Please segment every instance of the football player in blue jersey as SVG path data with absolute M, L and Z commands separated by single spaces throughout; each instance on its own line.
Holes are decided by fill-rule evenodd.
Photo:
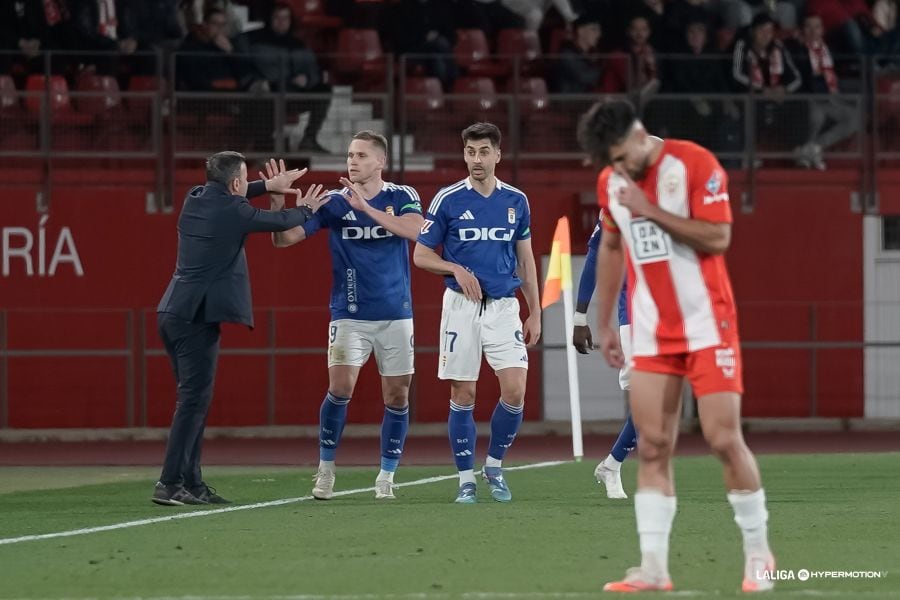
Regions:
M 526 346 L 537 342 L 541 333 L 541 313 L 536 269 L 530 236 L 530 211 L 526 194 L 494 177 L 495 168 L 501 157 L 499 128 L 489 123 L 476 123 L 462 131 L 463 151 L 469 177 L 439 191 L 429 207 L 414 253 L 415 266 L 443 276 L 446 287 L 443 297 L 438 378 L 451 381 L 451 394 L 448 427 L 451 447 L 459 474 L 458 503 L 476 503 L 476 484 L 474 474 L 476 430 L 473 414 L 477 382 L 483 353 L 499 379 L 501 396 L 491 419 L 491 441 L 482 473 L 495 501 L 508 502 L 512 496 L 502 471 L 502 459 L 515 438 L 522 420 L 528 361 Z M 516 291 L 521 286 L 530 314 L 522 326 Z
M 591 331 L 587 319 L 587 312 L 596 284 L 596 268 L 598 252 L 602 231 L 602 227 L 599 220 L 588 242 L 588 250 L 578 288 L 577 301 L 574 317 L 573 344 L 579 353 L 588 354 L 594 347 Z M 607 497 L 611 499 L 623 499 L 627 498 L 621 482 L 621 466 L 628 454 L 636 447 L 637 436 L 630 413 L 610 453 L 595 469 L 594 474 L 597 481 L 605 486 Z M 618 299 L 618 318 L 621 343 L 625 364 L 619 372 L 619 384 L 623 391 L 629 390 L 630 384 L 631 336 L 627 300 L 627 288 L 624 283 Z
M 393 478 L 401 457 L 409 425 L 408 394 L 414 367 L 413 330 L 408 241 L 416 239 L 423 222 L 420 200 L 414 188 L 383 182 L 382 173 L 387 157 L 387 142 L 383 135 L 363 130 L 352 137 L 347 154 L 348 176 L 340 179 L 343 189 L 332 193 L 330 202 L 303 226 L 272 236 L 277 247 L 289 246 L 309 237 L 321 228 L 328 228 L 332 260 L 333 284 L 330 304 L 331 316 L 328 335 L 329 388 L 320 410 L 320 460 L 312 493 L 315 498 L 325 500 L 332 498 L 335 479 L 335 456 L 346 420 L 348 406 L 361 368 L 373 352 L 382 380 L 382 390 L 385 407 L 381 433 L 381 469 L 376 479 L 376 499 L 394 499 Z

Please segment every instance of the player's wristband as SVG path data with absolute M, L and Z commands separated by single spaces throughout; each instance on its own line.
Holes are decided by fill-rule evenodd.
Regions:
M 587 326 L 587 317 L 586 313 L 576 312 L 575 311 L 573 321 L 575 326 Z

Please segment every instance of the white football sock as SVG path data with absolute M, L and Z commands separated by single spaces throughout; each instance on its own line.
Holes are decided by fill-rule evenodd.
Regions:
M 745 556 L 764 557 L 770 554 L 767 536 L 767 525 L 768 513 L 766 509 L 764 489 L 760 489 L 754 492 L 732 490 L 726 495 L 734 511 L 734 519 L 741 530 L 743 538 L 743 545 Z
M 669 579 L 668 562 L 669 538 L 677 504 L 675 496 L 666 496 L 659 490 L 650 489 L 638 491 L 635 495 L 635 510 L 642 558 L 641 567 L 644 572 L 650 575 L 664 579 Z
M 484 466 L 493 468 L 495 467 L 500 468 L 502 465 L 502 459 L 497 459 L 489 455 L 486 458 Z
M 335 471 L 335 461 L 319 460 L 319 470 L 328 470 Z
M 467 483 L 476 483 L 476 481 L 473 468 L 468 470 L 459 471 L 459 481 L 461 486 Z
M 611 453 L 603 461 L 604 466 L 612 470 L 619 471 L 623 463 L 615 459 Z

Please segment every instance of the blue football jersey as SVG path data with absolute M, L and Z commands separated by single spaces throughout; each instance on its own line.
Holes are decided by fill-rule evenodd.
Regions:
M 578 288 L 577 298 L 579 303 L 589 303 L 593 295 L 596 284 L 596 265 L 599 253 L 599 247 L 603 230 L 599 219 L 588 242 L 588 250 Z M 623 284 L 618 300 L 618 322 L 620 326 L 630 324 L 630 320 L 627 293 L 627 279 Z
M 331 320 L 352 319 L 372 321 L 406 319 L 412 317 L 409 258 L 409 244 L 407 240 L 388 231 L 366 215 L 353 209 L 343 194 L 345 189 L 333 192 L 330 200 L 303 227 L 308 237 L 323 227 L 330 229 L 329 242 L 332 259 L 333 282 L 330 305 Z M 413 188 L 385 182 L 381 192 L 369 201 L 373 207 L 396 216 L 412 213 L 421 214 L 422 210 L 418 194 Z
M 438 191 L 429 207 L 418 242 L 432 249 L 442 246 L 442 259 L 461 265 L 471 271 L 478 279 L 484 294 L 491 298 L 513 297 L 520 286 L 517 270 L 516 242 L 530 238 L 530 211 L 527 198 L 523 192 L 499 180 L 493 193 L 487 198 L 474 190 L 468 178 Z M 461 290 L 453 276 L 446 276 L 445 284 L 456 292 Z

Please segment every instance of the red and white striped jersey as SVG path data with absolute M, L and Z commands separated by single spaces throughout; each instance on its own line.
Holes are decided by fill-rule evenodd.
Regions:
M 705 254 L 677 241 L 655 223 L 643 217 L 633 218 L 630 211 L 618 202 L 618 191 L 625 186 L 625 180 L 608 167 L 599 174 L 597 191 L 605 229 L 621 234 L 627 257 L 629 298 L 631 311 L 634 356 L 652 356 L 690 352 L 722 344 L 724 340 L 737 340 L 736 308 L 724 257 Z M 649 168 L 643 180 L 636 182 L 651 202 L 678 216 L 720 223 L 732 223 L 726 173 L 711 152 L 693 143 L 680 140 L 666 140 L 658 160 Z

